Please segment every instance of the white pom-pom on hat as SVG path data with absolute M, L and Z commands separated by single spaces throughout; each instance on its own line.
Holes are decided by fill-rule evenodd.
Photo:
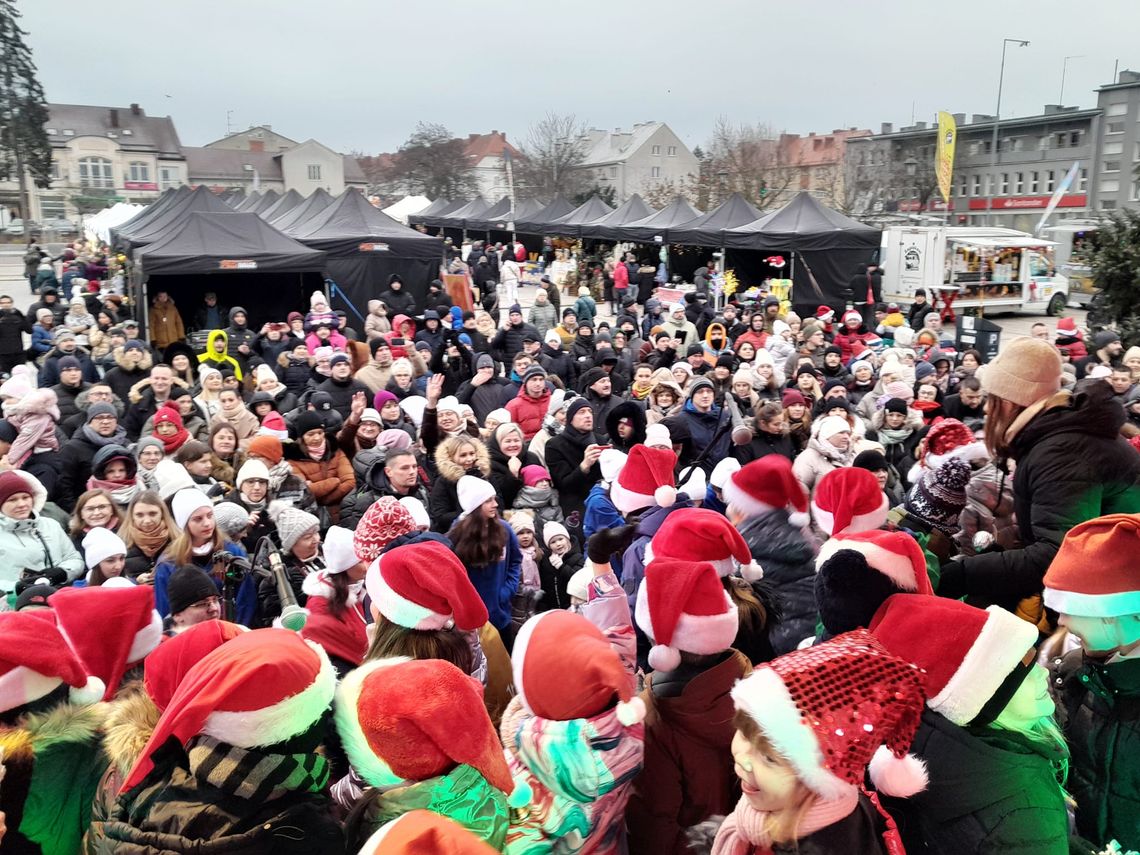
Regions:
M 870 777 L 876 789 L 886 795 L 902 798 L 906 798 L 924 790 L 929 782 L 926 764 L 916 756 L 909 754 L 899 757 L 883 744 L 876 751 L 868 767 Z
M 648 663 L 654 671 L 673 671 L 681 664 L 681 654 L 677 648 L 659 644 L 651 647 L 648 656 Z
M 675 503 L 677 492 L 676 488 L 668 485 L 663 485 L 654 491 L 654 499 L 657 505 L 661 507 L 668 507 Z
M 740 567 L 741 575 L 746 581 L 751 582 L 759 581 L 763 578 L 764 572 L 760 564 L 754 560 Z
M 808 513 L 796 511 L 790 514 L 788 520 L 791 525 L 798 528 L 802 528 L 810 524 L 811 518 Z
M 84 706 L 101 702 L 106 692 L 106 684 L 99 678 L 91 675 L 82 688 L 73 687 L 68 690 L 69 699 L 73 704 Z

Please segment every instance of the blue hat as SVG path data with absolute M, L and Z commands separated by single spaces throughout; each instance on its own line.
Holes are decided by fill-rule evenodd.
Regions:
M 132 339 L 127 341 L 126 341 L 123 347 L 124 352 L 135 349 L 145 352 L 145 348 L 142 342 L 136 339 Z
M 466 333 L 461 333 L 458 337 L 459 343 L 468 346 L 472 346 L 472 340 L 470 336 Z

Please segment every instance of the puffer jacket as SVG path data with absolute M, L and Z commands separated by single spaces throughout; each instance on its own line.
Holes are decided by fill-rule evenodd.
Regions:
M 551 394 L 550 386 L 545 386 L 539 398 L 533 398 L 527 394 L 524 387 L 520 387 L 517 395 L 508 402 L 505 408 L 511 415 L 513 421 L 521 428 L 525 440 L 529 441 L 541 428 L 548 411 Z
M 339 519 L 339 504 L 354 487 L 355 483 L 351 464 L 346 456 L 336 445 L 334 438 L 330 435 L 326 440 L 326 451 L 322 460 L 316 461 L 309 457 L 299 443 L 286 443 L 284 447 L 286 459 L 296 475 L 305 481 L 317 504 L 328 509 L 334 523 Z
M 996 545 L 1003 549 L 1020 549 L 1021 543 L 1013 508 L 1012 481 L 1002 473 L 994 463 L 990 462 L 974 473 L 966 487 L 967 504 L 960 513 L 958 521 L 960 530 L 952 537 L 962 555 L 974 555 L 973 537 L 979 532 L 988 532 L 993 535 Z
M 1114 839 L 1134 848 L 1140 840 L 1140 772 L 1135 761 L 1140 755 L 1140 659 L 1129 659 L 1106 665 L 1087 659 L 1080 649 L 1052 661 L 1050 682 L 1057 705 L 1057 717 L 1071 750 L 1070 771 L 1067 788 L 1077 802 L 1076 829 L 1083 838 L 1100 843 Z
M 776 509 L 744 521 L 739 526 L 740 534 L 748 545 L 753 558 L 764 570 L 764 581 L 772 586 L 782 606 L 782 620 L 770 631 L 770 641 L 775 652 L 779 655 L 794 650 L 801 641 L 815 634 L 818 610 L 814 590 L 816 572 L 814 559 L 819 547 L 803 531 L 790 523 L 787 510 Z
M 33 497 L 33 514 L 28 520 L 19 520 L 0 514 L 0 591 L 9 592 L 13 590 L 24 569 L 43 570 L 53 567 L 65 569 L 69 578 L 73 580 L 79 577 L 84 569 L 83 559 L 60 524 L 42 514 L 41 510 L 46 502 L 46 494 L 41 485 L 29 483 L 29 491 Z
M 1014 510 L 1024 548 L 961 558 L 961 589 L 964 594 L 979 596 L 1013 611 L 1019 600 L 1041 592 L 1043 576 L 1068 530 L 1077 524 L 1107 514 L 1140 512 L 1140 457 L 1118 433 L 1125 420 L 1124 410 L 1106 382 L 1084 381 L 1073 394 L 1063 390 L 1043 404 L 1043 408 L 1018 431 L 1011 441 L 1011 455 L 1017 463 L 1013 480 Z
M 883 804 L 895 819 L 908 852 L 936 855 L 1018 855 L 1065 855 L 1069 852 L 1068 825 L 1063 792 L 1054 775 L 1053 763 L 1060 760 L 1020 735 L 991 728 L 962 728 L 927 708 L 909 752 L 926 762 L 929 783 L 925 790 L 907 799 L 882 798 Z
M 556 309 L 548 300 L 542 304 L 536 302 L 530 309 L 528 317 L 528 323 L 532 325 L 538 332 L 540 336 L 544 336 L 548 330 L 553 329 L 557 322 Z
M 444 454 L 442 445 L 436 448 L 433 458 L 438 475 L 433 481 L 429 499 L 428 511 L 432 522 L 432 531 L 446 533 L 462 511 L 457 494 L 457 485 L 460 478 L 465 474 L 488 480 L 491 470 L 491 465 L 489 451 L 483 443 L 475 440 L 474 445 L 477 451 L 475 467 L 465 471 Z
M 517 696 L 510 703 L 499 728 L 513 778 L 525 780 L 534 794 L 527 815 L 514 819 L 508 831 L 506 853 L 556 852 L 568 855 L 617 855 L 625 829 L 623 818 L 634 780 L 642 768 L 644 755 L 644 724 L 636 724 L 628 728 L 621 724 L 614 708 L 588 719 L 556 721 L 525 713 Z
M 740 781 L 735 773 L 730 748 L 735 731 L 732 721 L 734 707 L 730 692 L 735 682 L 751 673 L 752 665 L 742 653 L 729 649 L 714 666 L 698 671 L 683 666 L 674 672 L 652 672 L 641 696 L 647 707 L 644 768 L 635 781 L 626 814 L 630 855 L 688 855 L 687 829 L 715 815 L 725 815 L 733 809 L 741 794 Z

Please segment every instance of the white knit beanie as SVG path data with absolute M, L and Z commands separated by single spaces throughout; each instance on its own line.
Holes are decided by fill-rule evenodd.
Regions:
M 90 530 L 84 537 L 82 543 L 86 565 L 89 570 L 93 570 L 102 561 L 116 555 L 125 555 L 127 551 L 125 544 L 117 534 L 103 527 L 97 527 Z
M 310 297 L 310 308 L 315 307 L 318 303 L 327 305 L 328 301 L 324 293 L 320 291 L 314 291 Z
M 171 505 L 172 512 L 176 524 L 180 529 L 184 529 L 192 515 L 201 508 L 212 508 L 213 504 L 204 492 L 194 487 L 179 490 L 174 496 Z
M 399 502 L 407 510 L 418 528 L 427 529 L 431 527 L 431 519 L 424 505 L 419 499 L 409 496 L 399 498 Z
M 267 466 L 259 460 L 249 459 L 240 468 L 237 474 L 235 484 L 239 489 L 246 480 L 258 480 L 269 481 L 269 471 Z
M 339 574 L 361 563 L 355 552 L 353 531 L 339 526 L 331 526 L 326 533 L 323 544 L 323 552 L 326 572 L 330 574 Z
M 308 531 L 319 528 L 320 520 L 314 515 L 298 509 L 283 502 L 272 502 L 269 507 L 269 514 L 277 528 L 283 550 L 288 553 L 300 538 Z
M 477 509 L 485 502 L 496 495 L 495 488 L 486 480 L 474 476 L 464 475 L 459 480 L 457 486 L 457 495 L 462 511 L 460 518 L 465 517 Z
M 845 419 L 839 416 L 826 416 L 818 422 L 818 435 L 821 440 L 826 440 L 838 433 L 845 431 L 852 432 L 852 425 Z
M 1000 351 L 995 359 L 979 368 L 977 374 L 983 390 L 987 393 L 1010 401 L 1022 407 L 1028 407 L 1060 390 L 1062 365 L 1058 351 L 1049 342 L 1029 337 L 1021 337 L 1013 340 Z

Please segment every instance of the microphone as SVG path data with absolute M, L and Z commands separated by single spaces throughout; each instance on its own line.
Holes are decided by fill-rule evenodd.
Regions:
M 283 628 L 297 632 L 304 628 L 307 620 L 307 611 L 299 606 L 289 581 L 279 553 L 274 549 L 270 549 L 267 554 L 271 572 L 273 573 L 282 610 L 279 620 Z

